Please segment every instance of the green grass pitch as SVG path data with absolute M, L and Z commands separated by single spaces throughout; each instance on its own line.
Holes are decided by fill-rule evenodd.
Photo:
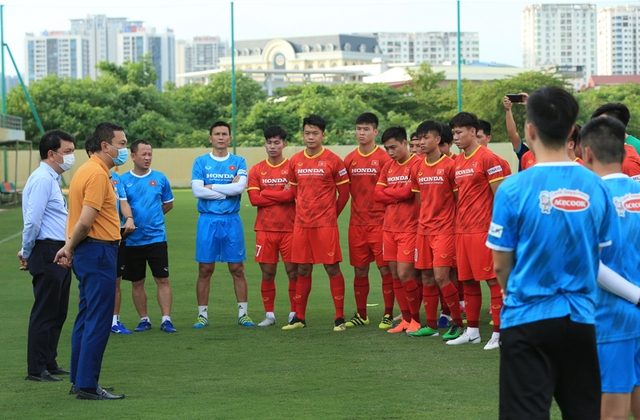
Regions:
M 197 218 L 196 201 L 189 190 L 175 190 L 175 208 L 166 216 L 173 301 L 172 319 L 179 333 L 169 334 L 160 331 L 160 313 L 155 297 L 156 287 L 151 277 L 147 282 L 148 304 L 153 330 L 128 336 L 111 335 L 105 354 L 100 383 L 127 395 L 124 401 L 80 402 L 68 394 L 70 383 L 37 383 L 26 381 L 26 345 L 28 320 L 33 298 L 30 275 L 18 270 L 17 252 L 20 248 L 22 221 L 20 208 L 12 208 L 0 214 L 0 259 L 2 292 L 0 296 L 0 417 L 7 419 L 58 418 L 73 419 L 192 419 L 203 418 L 226 419 L 488 419 L 497 417 L 499 351 L 483 351 L 483 345 L 447 347 L 440 338 L 414 338 L 399 334 L 388 334 L 377 327 L 383 311 L 379 273 L 372 265 L 370 302 L 381 304 L 370 309 L 371 326 L 352 328 L 343 333 L 333 332 L 333 306 L 326 274 L 321 266 L 315 266 L 307 317 L 308 329 L 282 332 L 288 313 L 287 281 L 283 265 L 278 266 L 276 307 L 277 326 L 264 329 L 239 327 L 232 281 L 225 264 L 218 264 L 212 280 L 209 308 L 211 326 L 198 331 L 192 328 L 197 315 L 195 292 L 198 265 L 194 260 L 195 229 Z M 248 259 L 245 266 L 249 285 L 249 314 L 257 324 L 265 314 L 260 293 L 260 269 L 253 259 L 255 245 L 253 227 L 255 212 L 245 195 L 242 200 L 241 216 L 244 222 Z M 348 264 L 346 235 L 348 219 L 348 207 L 340 218 L 342 246 L 346 262 L 341 265 L 346 281 L 345 310 L 348 318 L 355 308 L 352 269 Z M 58 363 L 69 368 L 70 336 L 77 309 L 77 282 L 72 282 L 69 315 L 60 341 Z M 132 330 L 139 319 L 132 304 L 130 283 L 123 281 L 122 321 Z M 485 343 L 490 337 L 487 288 L 483 286 L 485 296 L 481 319 L 481 333 Z M 555 406 L 551 417 L 561 418 Z

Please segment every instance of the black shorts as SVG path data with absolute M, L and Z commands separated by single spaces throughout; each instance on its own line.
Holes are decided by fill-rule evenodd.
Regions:
M 125 266 L 123 275 L 123 279 L 131 281 L 139 281 L 146 278 L 146 266 L 148 262 L 152 275 L 156 278 L 169 278 L 168 261 L 168 257 L 167 242 L 160 242 L 147 245 L 139 246 L 125 246 Z
M 117 277 L 122 277 L 123 275 L 126 262 L 125 255 L 126 257 L 126 250 L 125 252 L 126 242 L 122 240 L 119 246 L 117 258 Z
M 554 396 L 564 419 L 596 420 L 600 418 L 601 384 L 594 325 L 573 322 L 567 317 L 557 318 L 529 323 L 514 327 L 501 329 L 500 366 L 500 419 L 548 419 L 552 400 Z

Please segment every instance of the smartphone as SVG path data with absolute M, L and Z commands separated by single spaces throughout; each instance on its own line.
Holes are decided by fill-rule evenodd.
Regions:
M 523 101 L 523 95 L 519 94 L 507 94 L 506 97 L 513 103 L 522 103 Z

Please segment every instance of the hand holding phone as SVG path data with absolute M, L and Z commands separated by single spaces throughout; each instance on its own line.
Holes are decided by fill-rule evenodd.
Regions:
M 507 94 L 506 97 L 513 103 L 520 103 L 524 102 L 524 99 L 522 94 Z

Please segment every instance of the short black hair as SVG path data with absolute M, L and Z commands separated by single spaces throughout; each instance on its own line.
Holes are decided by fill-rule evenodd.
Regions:
M 453 136 L 451 128 L 449 125 L 443 123 L 439 123 L 441 127 L 441 139 L 440 144 L 452 144 L 453 142 Z
M 316 114 L 312 114 L 307 117 L 303 119 L 303 125 L 302 123 L 303 130 L 305 125 L 309 125 L 318 127 L 322 132 L 324 132 L 326 128 L 326 123 L 325 121 L 320 115 Z
M 451 119 L 449 123 L 450 128 L 460 127 L 475 128 L 477 133 L 479 127 L 479 122 L 477 116 L 474 114 L 466 112 L 460 112 Z
M 85 144 L 85 150 L 88 152 L 95 153 L 101 151 L 101 143 L 104 142 L 111 144 L 112 140 L 115 136 L 115 131 L 124 131 L 124 128 L 122 126 L 109 122 L 102 122 L 96 126 L 93 133 L 91 137 Z
M 482 130 L 483 132 L 486 136 L 490 136 L 491 134 L 491 127 L 492 129 L 491 123 L 485 120 L 481 119 L 478 120 L 479 124 L 478 131 Z
M 415 131 L 413 132 L 412 132 L 408 138 L 410 139 L 408 140 L 414 139 L 412 138 L 417 138 L 418 136 L 417 132 Z
M 541 141 L 544 145 L 553 149 L 564 148 L 571 130 L 577 118 L 579 110 L 579 105 L 575 98 L 568 92 L 564 89 L 554 86 L 548 86 L 537 89 L 531 94 L 527 100 L 526 115 L 527 122 L 533 124 Z
M 228 128 L 229 135 L 231 135 L 231 126 L 227 123 L 223 121 L 220 120 L 215 122 L 210 126 L 209 131 L 210 135 L 212 135 L 212 131 L 214 128 L 223 126 Z
M 374 128 L 377 128 L 379 122 L 378 117 L 374 114 L 370 112 L 366 112 L 361 114 L 356 118 L 355 124 L 370 124 L 374 126 Z
M 381 139 L 381 143 L 383 144 L 390 139 L 394 139 L 399 142 L 406 141 L 407 139 L 407 133 L 405 128 L 401 126 L 393 126 L 386 129 L 382 135 Z
M 71 141 L 75 146 L 75 138 L 70 134 L 64 131 L 60 130 L 50 130 L 45 133 L 42 137 L 39 144 L 39 153 L 42 160 L 46 159 L 48 156 L 48 152 L 51 151 L 57 152 L 61 146 L 61 141 Z
M 281 126 L 277 125 L 272 125 L 265 128 L 263 133 L 266 141 L 267 140 L 272 138 L 279 137 L 282 141 L 286 142 L 287 133 L 286 132 Z
M 136 153 L 140 144 L 148 145 L 151 146 L 150 142 L 146 140 L 142 139 L 140 139 L 135 141 L 131 144 L 130 149 L 131 153 Z
M 601 106 L 595 110 L 591 117 L 593 119 L 602 116 L 604 113 L 607 116 L 614 118 L 621 122 L 625 127 L 628 125 L 630 118 L 630 112 L 627 106 L 621 103 L 617 102 L 611 102 Z
M 437 136 L 441 136 L 442 130 L 442 125 L 434 120 L 426 120 L 421 123 L 417 128 L 416 132 L 419 137 L 425 135 L 429 132 L 435 132 Z
M 582 142 L 584 147 L 589 147 L 593 152 L 597 160 L 603 164 L 622 163 L 625 155 L 625 138 L 626 132 L 624 124 L 615 118 L 606 116 L 608 117 L 597 117 L 591 120 L 582 128 L 581 133 Z
M 574 124 L 574 128 L 573 131 L 568 139 L 569 140 L 574 142 L 574 149 L 580 145 L 581 143 L 581 129 L 582 127 L 578 124 Z

